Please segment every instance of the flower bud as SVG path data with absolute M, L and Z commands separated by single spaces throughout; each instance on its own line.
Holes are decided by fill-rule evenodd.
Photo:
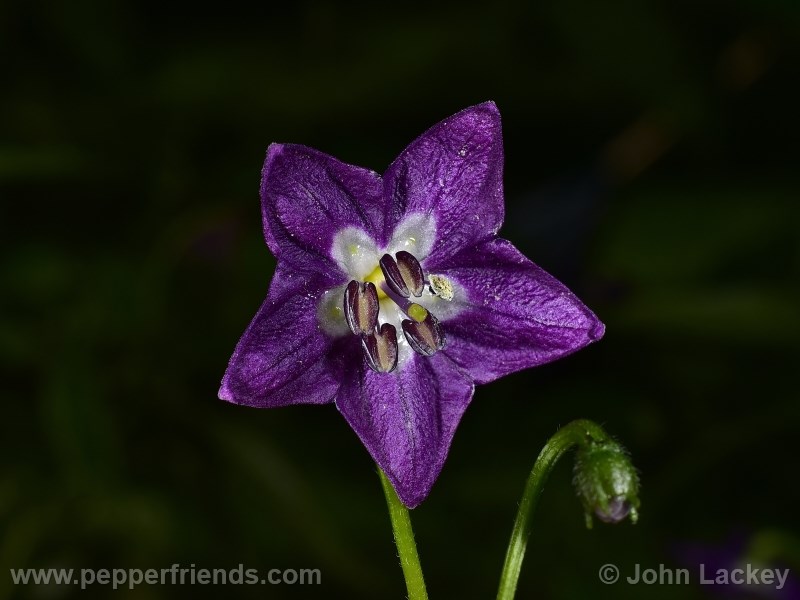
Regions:
M 639 502 L 638 494 L 639 482 L 638 475 L 623 447 L 613 440 L 600 442 L 590 441 L 577 450 L 573 481 L 577 492 L 584 506 L 587 527 L 592 528 L 592 515 L 604 522 L 615 524 L 620 522 L 629 516 L 632 523 L 637 522 Z

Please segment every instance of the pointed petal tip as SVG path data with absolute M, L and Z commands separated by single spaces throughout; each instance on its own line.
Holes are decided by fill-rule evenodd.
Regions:
M 286 144 L 281 143 L 273 142 L 269 144 L 267 151 L 267 156 L 274 156 L 280 154 L 283 150 Z
M 226 371 L 221 382 L 217 397 L 219 400 L 233 404 L 240 405 L 246 405 L 246 402 L 242 402 L 235 393 L 230 384 L 230 374 Z
M 491 100 L 486 101 L 469 106 L 456 113 L 457 114 L 472 112 L 490 112 L 499 115 L 499 110 L 495 101 Z
M 384 469 L 384 472 L 394 488 L 397 495 L 403 504 L 410 510 L 419 506 L 428 496 L 432 488 L 432 484 L 428 486 L 420 485 L 404 485 L 390 472 Z
M 419 497 L 413 496 L 405 498 L 400 494 L 398 492 L 398 496 L 406 507 L 410 510 L 417 508 L 422 502 L 426 496 Z
M 455 114 L 449 119 L 445 119 L 445 122 L 453 118 L 468 116 L 473 115 L 480 118 L 481 117 L 488 120 L 496 125 L 499 125 L 500 119 L 500 113 L 499 109 L 494 101 L 489 100 L 463 109 Z
M 267 177 L 275 161 L 288 151 L 293 150 L 300 152 L 308 152 L 322 154 L 318 151 L 300 144 L 271 142 L 267 149 L 264 164 L 262 170 L 261 191 L 262 197 L 268 180 Z M 286 157 L 286 160 L 292 160 L 292 155 Z
M 605 333 L 605 325 L 600 320 L 595 317 L 593 325 L 589 328 L 588 332 L 588 336 L 591 342 L 599 341 L 603 337 Z
M 604 337 L 606 328 L 603 322 L 588 308 L 582 305 L 583 321 L 576 333 L 581 332 L 577 336 L 573 338 L 573 347 L 565 352 L 566 355 L 580 350 L 600 340 Z
M 493 100 L 489 100 L 482 103 L 475 105 L 475 108 L 479 108 L 495 113 L 499 115 L 499 110 L 496 104 Z
M 263 194 L 264 183 L 267 175 L 274 160 L 284 152 L 285 144 L 279 143 L 271 143 L 267 149 L 264 164 L 262 170 L 262 184 L 261 189 Z

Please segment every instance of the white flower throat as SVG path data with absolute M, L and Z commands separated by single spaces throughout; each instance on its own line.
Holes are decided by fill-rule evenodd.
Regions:
M 426 274 L 421 264 L 432 249 L 436 231 L 433 219 L 430 215 L 413 214 L 406 217 L 395 229 L 391 239 L 385 248 L 379 249 L 373 239 L 361 229 L 349 227 L 337 232 L 332 243 L 331 256 L 350 280 L 346 284 L 325 292 L 318 306 L 318 318 L 323 329 L 333 336 L 358 335 L 367 364 L 377 373 L 390 373 L 414 355 L 431 356 L 445 347 L 446 339 L 440 318 L 450 318 L 460 311 L 458 302 L 453 302 L 459 295 L 460 288 L 446 276 L 439 274 Z

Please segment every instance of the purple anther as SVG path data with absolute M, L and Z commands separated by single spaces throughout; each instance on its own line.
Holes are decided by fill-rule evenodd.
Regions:
M 344 312 L 347 323 L 353 334 L 360 335 L 371 334 L 375 329 L 379 312 L 379 303 L 376 289 L 373 283 L 351 280 L 346 287 L 344 297 Z

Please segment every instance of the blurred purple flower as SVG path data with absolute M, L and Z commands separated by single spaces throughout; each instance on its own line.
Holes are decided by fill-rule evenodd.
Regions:
M 257 407 L 335 403 L 408 507 L 414 507 L 425 499 L 442 468 L 457 425 L 473 395 L 474 387 L 519 370 L 545 363 L 575 351 L 602 336 L 605 326 L 564 286 L 496 235 L 504 219 L 502 172 L 503 158 L 500 117 L 493 102 L 466 109 L 432 127 L 402 152 L 383 177 L 304 146 L 272 144 L 268 151 L 262 175 L 261 193 L 264 235 L 278 263 L 265 301 L 240 340 L 223 379 L 219 395 L 222 400 Z
M 674 546 L 673 553 L 679 563 L 691 568 L 692 577 L 700 583 L 700 571 L 705 579 L 713 581 L 719 572 L 731 573 L 735 569 L 740 569 L 746 572 L 755 569 L 755 573 L 762 573 L 766 570 L 784 570 L 788 575 L 785 581 L 755 584 L 745 581 L 745 583 L 703 584 L 702 589 L 707 591 L 709 596 L 713 596 L 722 600 L 755 600 L 762 598 L 785 600 L 800 600 L 800 580 L 788 569 L 790 565 L 776 559 L 781 557 L 764 557 L 752 552 L 753 543 L 760 536 L 737 531 L 721 544 L 715 544 L 696 542 L 682 542 Z M 744 574 L 739 574 L 740 579 Z

